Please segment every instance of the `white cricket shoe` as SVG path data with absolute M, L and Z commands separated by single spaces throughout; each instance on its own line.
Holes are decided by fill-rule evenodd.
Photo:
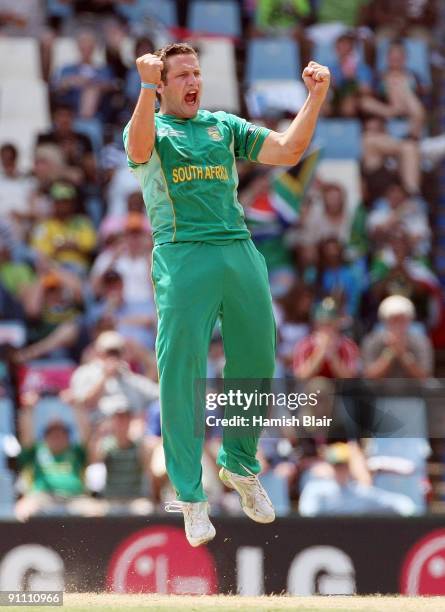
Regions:
M 275 512 L 271 501 L 256 475 L 244 466 L 242 466 L 250 476 L 244 476 L 234 473 L 223 467 L 219 472 L 219 476 L 222 482 L 228 487 L 237 491 L 241 498 L 241 506 L 246 515 L 253 520 L 260 523 L 270 523 L 274 521 L 275 517 Z
M 185 532 L 187 539 L 191 546 L 196 547 L 206 543 L 213 539 L 216 534 L 215 528 L 209 519 L 208 512 L 208 502 L 192 502 L 174 501 L 166 503 L 165 510 L 168 512 L 182 512 L 184 517 Z

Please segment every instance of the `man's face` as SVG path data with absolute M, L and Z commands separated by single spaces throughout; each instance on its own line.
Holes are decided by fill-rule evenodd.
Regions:
M 392 70 L 401 70 L 405 68 L 406 58 L 404 47 L 400 45 L 395 45 L 390 48 L 388 55 L 388 67 Z
M 64 426 L 58 425 L 54 425 L 48 429 L 45 435 L 45 441 L 51 452 L 55 454 L 59 454 L 67 450 L 69 446 L 69 436 L 68 432 Z
M 202 78 L 198 58 L 193 54 L 182 54 L 171 57 L 167 59 L 167 66 L 166 81 L 161 83 L 159 87 L 159 92 L 162 96 L 161 103 L 161 109 L 164 114 L 169 114 L 174 115 L 180 118 L 192 118 L 197 114 L 200 104 L 202 89 Z
M 404 314 L 397 314 L 399 315 L 394 315 L 388 318 L 386 323 L 388 330 L 396 336 L 400 338 L 404 337 L 407 335 L 411 321 L 410 317 L 409 317 Z

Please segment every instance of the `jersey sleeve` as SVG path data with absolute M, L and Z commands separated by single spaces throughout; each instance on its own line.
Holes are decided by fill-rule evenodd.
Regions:
M 131 159 L 128 154 L 127 146 L 128 142 L 128 136 L 130 124 L 130 122 L 128 122 L 124 129 L 123 134 L 123 140 L 125 152 L 127 156 L 127 163 L 130 168 L 130 169 L 135 170 L 144 166 L 148 163 L 148 161 L 143 163 L 138 164 L 132 160 Z
M 270 132 L 268 128 L 257 126 L 235 115 L 227 114 L 228 120 L 234 136 L 234 141 L 235 157 L 249 160 L 250 161 L 257 161 L 259 153 L 265 140 Z

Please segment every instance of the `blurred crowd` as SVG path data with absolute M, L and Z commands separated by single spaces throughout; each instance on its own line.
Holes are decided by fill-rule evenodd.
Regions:
M 155 351 L 156 311 L 150 275 L 152 240 L 139 185 L 127 166 L 121 136 L 141 87 L 133 59 L 172 39 L 194 40 L 186 18 L 192 2 L 176 2 L 178 23 L 169 28 L 144 12 L 140 0 L 0 0 L 0 37 L 31 37 L 39 41 L 39 65 L 48 96 L 51 127 L 34 135 L 31 167 L 23 172 L 19 149 L 12 141 L 0 140 L 0 351 L 2 355 L 0 411 L 14 407 L 16 445 L 5 442 L 3 451 L 17 474 L 13 490 L 16 517 L 22 521 L 37 513 L 100 515 L 124 512 L 148 514 L 173 495 L 168 483 L 162 450 Z M 303 390 L 321 389 L 327 411 L 338 379 L 429 381 L 435 374 L 435 354 L 445 346 L 444 290 L 431 262 L 436 237 L 432 214 L 445 147 L 445 136 L 437 135 L 437 83 L 445 64 L 436 43 L 434 28 L 440 23 L 440 2 L 425 0 L 406 2 L 371 0 L 245 0 L 231 3 L 238 8 L 241 37 L 229 37 L 236 60 L 241 114 L 272 128 L 283 129 L 293 114 L 283 107 L 279 84 L 259 115 L 243 79 L 247 40 L 289 39 L 297 43 L 303 65 L 323 42 L 333 51 L 324 58 L 332 73 L 332 88 L 322 113 L 322 122 L 344 120 L 344 129 L 359 125 L 360 155 L 347 161 L 324 154 L 324 143 L 316 139 L 308 155 L 295 169 L 272 170 L 239 160 L 240 198 L 253 239 L 268 263 L 278 334 L 276 377 L 299 382 Z M 430 498 L 427 463 L 432 448 L 423 427 L 427 414 L 423 400 L 415 396 L 409 405 L 419 422 L 420 438 L 369 439 L 344 427 L 331 439 L 315 433 L 300 440 L 290 431 L 262 439 L 260 447 L 264 483 L 281 515 L 298 508 L 302 515 L 380 513 L 408 515 L 425 512 Z M 215 460 L 220 432 L 209 432 L 203 460 L 204 480 L 214 512 L 238 513 L 238 502 L 218 481 Z M 216 328 L 209 349 L 208 378 L 221 378 L 224 367 L 223 340 Z M 75 55 L 54 70 L 52 59 L 58 38 L 71 39 Z M 427 53 L 424 73 L 412 68 L 407 41 L 420 41 Z

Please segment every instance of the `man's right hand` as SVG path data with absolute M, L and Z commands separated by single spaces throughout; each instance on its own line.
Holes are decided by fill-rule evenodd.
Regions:
M 161 75 L 163 68 L 163 62 L 159 58 L 159 57 L 153 54 L 146 54 L 136 59 L 136 65 L 142 82 L 148 83 L 159 84 L 161 81 Z

